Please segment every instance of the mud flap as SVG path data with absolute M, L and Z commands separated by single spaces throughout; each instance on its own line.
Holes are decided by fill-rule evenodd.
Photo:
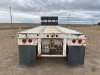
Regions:
M 68 46 L 68 64 L 71 65 L 84 65 L 84 61 L 85 51 L 85 46 Z
M 19 64 L 22 65 L 31 65 L 36 63 L 36 46 L 34 45 L 19 45 Z

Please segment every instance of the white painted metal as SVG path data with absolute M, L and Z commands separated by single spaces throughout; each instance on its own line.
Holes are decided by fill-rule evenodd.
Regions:
M 30 29 L 20 32 L 18 33 L 39 33 L 44 29 L 45 29 L 46 26 L 40 26 Z
M 66 57 L 68 55 L 63 56 L 65 55 L 42 55 L 39 57 Z
M 38 27 L 24 31 L 20 32 L 16 35 L 20 36 L 17 38 L 73 38 L 78 39 L 76 38 L 81 39 L 87 39 L 84 37 L 86 36 L 81 33 L 74 30 L 69 29 L 58 26 L 40 26 Z M 49 35 L 49 37 L 46 36 Z M 54 35 L 53 36 L 53 37 L 50 36 Z M 58 35 L 58 37 L 55 36 Z M 81 36 L 78 36 L 79 35 Z
M 54 33 L 52 34 L 57 33 L 61 33 L 61 31 L 60 31 L 56 28 L 54 27 L 56 26 L 46 26 L 46 28 L 42 31 L 39 33 Z
M 86 36 L 82 34 L 81 33 L 79 37 L 78 34 L 71 34 L 59 33 L 60 34 L 56 33 L 42 33 L 36 34 L 32 33 L 34 34 L 30 33 L 19 33 L 16 35 L 20 36 L 17 38 L 70 38 L 75 39 L 73 38 L 78 39 L 86 39 Z M 49 37 L 46 36 L 49 35 Z M 53 37 L 50 36 L 54 35 L 53 36 Z M 58 35 L 58 37 L 55 36 Z M 27 34 L 27 35 L 26 36 L 26 34 Z M 38 35 L 38 36 L 37 37 L 37 35 Z
M 62 33 L 75 34 L 83 34 L 80 32 L 78 32 L 74 30 L 62 27 L 58 26 L 40 26 L 27 30 L 20 32 L 18 33 L 34 33 L 32 34 L 36 33 L 40 33 L 38 34 L 43 33 Z
M 41 55 L 41 38 L 39 38 L 38 41 L 38 55 Z
M 17 37 L 18 35 L 18 45 L 38 45 L 38 56 L 45 57 L 65 57 L 66 55 L 66 48 L 67 44 L 69 46 L 86 46 L 85 39 L 86 41 L 86 35 L 82 34 L 84 33 L 78 32 L 77 31 L 62 27 L 58 26 L 39 26 L 37 27 L 23 31 L 22 32 L 18 32 Z M 49 55 L 41 54 L 41 50 L 42 46 L 41 48 L 42 39 L 45 39 L 44 42 L 46 44 L 49 44 L 47 42 L 49 41 L 47 40 L 46 42 L 46 39 L 53 39 L 57 39 L 55 40 L 56 42 L 56 43 L 60 44 L 60 41 L 56 41 L 58 39 L 62 39 L 63 41 L 62 40 L 63 44 L 63 54 L 61 55 L 57 54 L 59 55 L 51 55 L 47 54 Z M 26 39 L 27 42 L 25 43 L 22 42 L 22 39 Z M 79 39 L 83 40 L 82 41 L 82 42 L 80 45 L 78 42 Z M 32 42 L 30 43 L 29 44 L 28 39 L 32 39 Z M 74 44 L 72 41 L 74 38 L 76 41 Z
M 63 56 L 66 56 L 66 39 L 64 37 L 63 42 Z
M 75 30 L 70 29 L 58 26 L 55 26 L 56 28 L 64 33 L 73 34 L 83 34 L 80 32 L 78 32 Z

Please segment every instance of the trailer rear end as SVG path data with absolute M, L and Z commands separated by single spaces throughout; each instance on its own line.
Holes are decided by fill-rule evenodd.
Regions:
M 83 34 L 83 33 L 75 31 L 76 30 L 73 30 L 59 26 L 40 26 L 20 32 L 17 33 L 18 40 L 19 54 L 19 63 L 22 65 L 26 65 L 35 64 L 37 60 L 37 57 L 62 57 L 66 58 L 68 64 L 71 65 L 83 65 L 84 63 L 85 52 L 86 42 L 86 35 Z

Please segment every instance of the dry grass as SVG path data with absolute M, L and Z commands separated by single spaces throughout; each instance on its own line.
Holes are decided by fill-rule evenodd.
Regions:
M 0 23 L 0 28 L 12 28 L 13 25 L 13 28 L 19 28 L 28 27 L 32 27 L 40 25 L 39 24 L 27 23 L 13 23 L 12 25 L 9 23 Z

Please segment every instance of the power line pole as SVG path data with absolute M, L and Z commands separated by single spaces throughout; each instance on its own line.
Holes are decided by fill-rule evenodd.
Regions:
M 92 24 L 93 26 L 93 21 L 94 19 L 92 17 Z
M 12 18 L 11 7 L 10 5 L 10 12 L 11 22 L 11 26 L 13 29 Z
M 68 25 L 69 23 L 69 19 L 71 15 L 72 14 L 68 14 Z

